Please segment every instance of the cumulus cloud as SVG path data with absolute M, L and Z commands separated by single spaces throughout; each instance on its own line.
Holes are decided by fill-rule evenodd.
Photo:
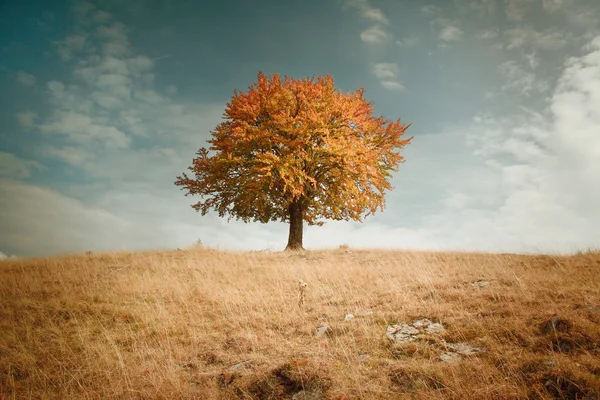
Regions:
M 400 91 L 405 90 L 405 86 L 397 80 L 399 69 L 397 64 L 393 63 L 377 63 L 372 66 L 372 72 L 379 81 L 384 88 L 390 90 L 398 90 Z
M 539 92 L 543 92 L 549 89 L 549 84 L 544 80 L 540 80 L 532 70 L 527 70 L 524 68 L 517 62 L 513 60 L 510 60 L 499 64 L 498 69 L 507 82 L 502 86 L 502 90 L 518 90 L 523 95 L 527 96 L 531 94 L 535 91 Z M 529 66 L 533 67 L 536 65 L 531 65 Z
M 559 251 L 571 251 L 575 248 L 593 247 L 598 245 L 597 235 L 600 212 L 596 205 L 600 202 L 600 189 L 594 182 L 600 181 L 600 138 L 597 134 L 600 124 L 600 38 L 596 38 L 588 48 L 588 53 L 568 60 L 560 77 L 548 108 L 541 113 L 528 110 L 518 118 L 500 119 L 489 116 L 476 119 L 472 138 L 478 136 L 480 155 L 496 162 L 490 164 L 501 181 L 499 196 L 502 202 L 500 207 L 484 215 L 497 234 L 503 235 L 497 239 L 509 243 L 505 238 L 515 235 L 524 243 L 545 248 L 554 244 Z
M 368 0 L 345 0 L 345 4 L 350 7 L 354 8 L 358 11 L 360 16 L 369 21 L 385 25 L 389 23 L 388 19 L 385 15 L 380 9 L 372 7 Z
M 508 29 L 503 34 L 507 42 L 505 46 L 508 49 L 514 49 L 529 48 L 547 50 L 556 50 L 561 49 L 568 45 L 573 39 L 566 33 L 557 29 L 548 30 L 544 32 L 537 31 L 531 27 L 520 27 L 518 28 Z
M 385 14 L 379 9 L 372 6 L 368 0 L 345 0 L 343 4 L 347 7 L 357 10 L 359 15 L 366 21 L 374 24 L 362 32 L 360 36 L 363 42 L 369 44 L 380 44 L 386 41 L 391 36 L 386 27 L 388 25 L 389 21 Z
M 421 9 L 421 13 L 422 12 L 426 14 L 433 14 L 439 11 L 440 9 L 436 5 L 430 4 L 426 4 L 428 5 L 424 5 Z
M 437 17 L 430 21 L 430 25 L 434 31 L 436 31 L 439 39 L 445 42 L 449 42 L 458 41 L 463 38 L 464 34 L 457 21 L 452 21 L 443 17 Z
M 74 53 L 80 52 L 85 48 L 88 35 L 85 33 L 79 33 L 70 35 L 63 40 L 54 42 L 58 54 L 63 61 L 70 61 Z
M 34 112 L 28 111 L 23 111 L 25 112 L 20 112 L 16 114 L 16 117 L 20 125 L 24 127 L 25 128 L 31 128 L 35 126 L 35 121 L 38 117 L 38 114 Z
M 411 37 L 401 38 L 396 41 L 396 44 L 401 47 L 412 47 L 416 46 L 419 42 L 419 38 L 410 36 Z
M 29 74 L 23 71 L 18 71 L 17 74 L 17 81 L 21 84 L 28 86 L 34 86 L 37 80 L 35 76 L 31 74 Z
M 175 190 L 167 199 L 169 207 L 161 207 L 166 200 L 151 193 L 122 192 L 116 196 L 99 193 L 98 205 L 91 205 L 48 188 L 8 180 L 0 181 L 0 207 L 6 212 L 0 213 L 0 246 L 6 251 L 25 256 L 39 256 L 69 252 L 131 250 L 175 248 L 190 246 L 197 238 L 210 247 L 257 249 L 275 239 L 275 234 L 264 226 L 251 226 L 238 223 L 230 224 L 213 216 L 203 217 L 203 224 L 196 223 L 198 216 L 187 206 L 187 200 Z M 58 226 L 61 234 L 55 234 Z
M 482 31 L 476 35 L 477 38 L 482 40 L 489 39 L 493 39 L 499 36 L 499 29 L 497 28 L 492 28 L 494 29 L 489 29 Z
M 40 170 L 44 168 L 40 163 L 32 160 L 25 160 L 18 157 L 13 154 L 4 152 L 0 152 L 0 176 L 16 179 L 24 179 L 30 177 L 33 171 Z
M 88 115 L 72 111 L 61 111 L 55 113 L 52 119 L 40 125 L 39 128 L 42 132 L 66 136 L 71 142 L 88 146 L 93 146 L 96 142 L 110 148 L 127 148 L 132 140 L 123 132 L 115 127 L 102 125 L 94 122 L 93 118 Z
M 406 88 L 403 84 L 397 81 L 391 81 L 383 80 L 385 81 L 381 81 L 381 83 L 382 87 L 388 90 L 404 91 Z
M 534 0 L 505 0 L 505 9 L 506 15 L 509 20 L 516 21 L 521 21 L 534 3 Z
M 382 43 L 388 39 L 388 35 L 386 31 L 381 27 L 376 25 L 369 28 L 363 31 L 360 36 L 362 41 L 369 44 L 377 44 Z
M 549 12 L 556 12 L 560 10 L 564 7 L 571 4 L 573 2 L 570 0 L 542 0 L 543 9 Z
M 463 38 L 464 33 L 461 29 L 456 26 L 450 25 L 443 27 L 441 31 L 440 30 L 439 38 L 445 41 L 456 41 L 461 40 L 462 36 Z
M 494 0 L 455 0 L 455 4 L 462 13 L 470 13 L 472 12 L 476 14 L 480 17 L 492 16 L 496 14 L 497 2 Z

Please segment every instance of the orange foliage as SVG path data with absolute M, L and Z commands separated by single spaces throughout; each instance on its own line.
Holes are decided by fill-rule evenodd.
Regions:
M 213 130 L 209 149 L 201 148 L 189 169 L 195 177 L 178 176 L 175 184 L 188 191 L 185 195 L 200 195 L 202 200 L 191 206 L 204 215 L 212 208 L 221 216 L 227 215 L 245 221 L 290 221 L 289 206 L 293 203 L 300 207 L 304 221 L 311 225 L 322 225 L 324 219 L 341 220 L 359 220 L 385 206 L 384 192 L 391 189 L 389 178 L 404 160 L 399 151 L 412 140 L 402 138 L 409 125 L 402 125 L 400 121 L 388 121 L 381 117 L 374 117 L 372 104 L 363 97 L 364 89 L 346 93 L 336 90 L 332 76 L 296 80 L 287 77 L 282 81 L 277 73 L 270 78 L 259 72 L 257 81 L 245 92 L 235 91 L 224 112 L 224 121 Z

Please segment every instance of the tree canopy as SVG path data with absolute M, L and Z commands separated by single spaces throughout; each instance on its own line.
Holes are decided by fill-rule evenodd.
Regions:
M 259 222 L 279 221 L 291 223 L 287 249 L 301 249 L 303 220 L 310 225 L 322 225 L 325 220 L 362 220 L 365 216 L 385 208 L 385 191 L 392 189 L 389 180 L 392 174 L 405 159 L 399 153 L 413 138 L 402 139 L 409 125 L 403 125 L 400 120 L 389 121 L 382 117 L 374 117 L 373 104 L 364 98 L 364 88 L 345 93 L 336 89 L 332 76 L 297 79 L 286 77 L 283 81 L 277 73 L 270 78 L 259 72 L 257 81 L 244 92 L 235 91 L 224 112 L 224 121 L 213 130 L 209 148 L 201 148 L 189 169 L 193 174 L 192 178 L 185 173 L 177 177 L 175 184 L 187 191 L 186 195 L 199 195 L 201 199 L 192 207 L 204 215 L 211 209 L 217 210 L 219 216 Z

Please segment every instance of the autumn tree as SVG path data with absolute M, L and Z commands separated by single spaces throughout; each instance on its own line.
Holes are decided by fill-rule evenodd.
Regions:
M 204 215 L 212 208 L 221 216 L 227 215 L 246 222 L 257 221 L 264 223 L 271 221 L 290 222 L 287 250 L 303 249 L 303 222 L 313 225 L 322 225 L 324 219 L 361 221 L 366 216 L 385 206 L 384 191 L 392 189 L 388 179 L 404 160 L 400 152 L 411 140 L 402 138 L 409 125 L 374 116 L 372 104 L 364 98 L 364 88 L 346 93 L 336 90 L 331 76 L 301 79 L 281 78 L 276 73 L 270 78 L 259 72 L 257 81 L 245 92 L 235 91 L 224 113 L 224 121 L 213 130 L 209 148 L 201 148 L 189 169 L 193 174 L 178 176 L 175 184 L 187 191 L 186 195 L 199 195 L 202 199 L 192 207 Z

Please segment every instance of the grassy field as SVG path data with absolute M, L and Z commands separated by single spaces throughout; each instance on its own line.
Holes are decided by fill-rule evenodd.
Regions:
M 600 252 L 563 256 L 386 251 L 336 250 L 295 253 L 233 253 L 199 248 L 181 251 L 74 255 L 54 258 L 4 261 L 0 263 L 0 399 L 364 399 L 596 399 L 600 398 Z M 386 328 L 391 324 L 408 323 L 424 318 L 442 324 L 445 329 L 402 345 L 386 339 Z M 441 360 L 450 343 L 466 343 L 483 351 L 450 363 Z M 299 307 L 299 280 L 305 281 L 304 303 Z M 329 327 L 323 335 L 315 335 L 320 326 Z M 472 285 L 481 279 L 490 283 L 486 286 Z M 350 312 L 355 318 L 343 319 Z

